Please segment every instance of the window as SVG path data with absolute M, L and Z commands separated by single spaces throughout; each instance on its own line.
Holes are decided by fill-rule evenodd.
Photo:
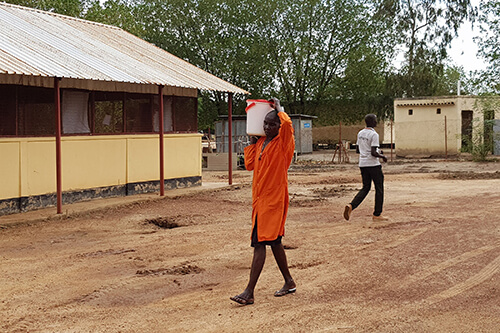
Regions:
M 442 109 L 438 108 L 437 107 L 436 114 L 441 114 L 441 110 Z
M 100 134 L 117 133 L 123 133 L 123 100 L 124 94 L 122 93 L 96 92 L 94 99 L 94 133 Z
M 55 135 L 55 113 L 54 90 L 50 88 L 19 86 L 18 91 L 18 134 L 26 136 L 34 136 Z
M 20 135 L 21 136 L 36 136 L 55 135 L 55 113 L 54 90 L 50 88 L 31 87 L 27 86 L 0 85 L 0 136 Z
M 0 85 L 0 136 L 16 135 L 16 98 L 15 98 L 17 91 L 15 86 L 9 85 Z
M 111 134 L 134 133 L 159 133 L 159 99 L 157 94 L 145 94 L 118 92 L 88 91 L 72 89 L 61 89 L 61 122 L 63 134 Z M 0 84 L 0 136 L 54 136 L 56 131 L 55 116 L 54 88 L 47 88 Z M 189 97 L 164 96 L 164 132 L 197 132 L 197 98 Z
M 126 132 L 131 133 L 148 133 L 152 132 L 152 98 L 146 95 L 132 94 L 127 94 L 125 102 Z
M 80 91 L 62 90 L 62 97 L 61 109 L 62 115 L 62 132 L 65 134 L 73 134 L 90 133 L 89 119 L 88 115 L 89 93 Z
M 164 128 L 164 132 L 172 132 L 173 130 L 172 102 L 173 98 L 172 96 L 163 96 L 163 103 L 164 115 L 163 113 L 164 120 L 163 124 Z M 159 133 L 159 100 L 158 96 L 155 96 L 154 101 L 154 132 Z
M 413 110 L 411 109 L 408 110 L 408 115 L 413 115 Z
M 174 131 L 181 132 L 197 132 L 197 99 L 188 97 L 175 97 L 173 101 L 174 125 Z

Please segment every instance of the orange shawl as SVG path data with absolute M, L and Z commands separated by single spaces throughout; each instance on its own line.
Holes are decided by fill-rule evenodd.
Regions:
M 244 151 L 246 169 L 250 171 L 254 170 L 252 188 L 252 231 L 254 227 L 256 218 L 258 215 L 257 231 L 258 241 L 272 241 L 284 235 L 284 227 L 289 204 L 288 187 L 288 170 L 294 154 L 295 145 L 292 122 L 289 116 L 284 112 L 277 112 L 281 122 L 279 133 L 272 141 L 268 143 L 261 155 L 261 153 L 265 137 L 261 137 L 255 144 L 246 147 Z

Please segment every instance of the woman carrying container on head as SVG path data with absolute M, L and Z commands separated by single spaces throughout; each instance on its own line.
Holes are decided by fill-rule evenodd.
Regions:
M 259 138 L 251 136 L 250 145 L 246 147 L 244 152 L 246 169 L 254 172 L 252 187 L 252 222 L 251 245 L 254 249 L 249 281 L 247 287 L 241 294 L 229 298 L 240 304 L 246 305 L 254 303 L 254 290 L 264 264 L 266 256 L 266 245 L 271 246 L 272 252 L 285 281 L 284 286 L 273 294 L 278 297 L 295 292 L 296 285 L 290 274 L 286 256 L 281 239 L 284 235 L 284 228 L 289 204 L 288 187 L 288 169 L 293 158 L 295 146 L 292 122 L 290 118 L 283 110 L 278 99 L 274 98 L 269 101 L 274 109 L 265 116 L 264 123 L 265 136 Z

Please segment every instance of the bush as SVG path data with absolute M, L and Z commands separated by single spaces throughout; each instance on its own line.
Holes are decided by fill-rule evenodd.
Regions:
M 462 152 L 466 152 L 471 154 L 473 160 L 479 162 L 487 160 L 488 155 L 492 152 L 493 148 L 493 120 L 485 120 L 482 122 L 478 119 L 473 119 L 473 130 L 471 134 L 467 135 L 462 135 Z

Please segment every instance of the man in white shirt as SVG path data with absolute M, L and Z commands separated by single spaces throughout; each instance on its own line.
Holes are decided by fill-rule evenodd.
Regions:
M 344 213 L 344 219 L 349 220 L 352 210 L 356 209 L 366 197 L 370 190 L 372 181 L 375 186 L 375 208 L 373 214 L 373 221 L 385 221 L 389 219 L 381 215 L 383 207 L 384 189 L 383 185 L 384 177 L 379 159 L 382 158 L 385 163 L 387 159 L 379 149 L 379 135 L 374 129 L 377 124 L 377 117 L 373 114 L 367 114 L 365 118 L 366 127 L 358 133 L 357 140 L 357 147 L 359 150 L 359 166 L 362 177 L 363 186 L 351 202 L 345 206 Z

